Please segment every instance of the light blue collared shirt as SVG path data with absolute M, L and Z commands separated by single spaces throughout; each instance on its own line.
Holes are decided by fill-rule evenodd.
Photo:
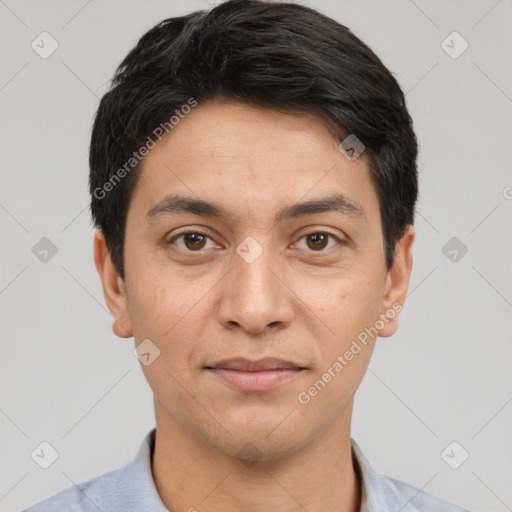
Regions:
M 135 458 L 123 467 L 67 489 L 23 511 L 24 512 L 133 512 L 137 511 L 152 512 L 169 512 L 161 500 L 153 479 L 151 467 L 151 460 L 154 447 L 156 429 L 154 427 L 145 437 Z M 374 472 L 355 441 L 351 439 L 352 452 L 362 483 L 362 503 L 360 512 L 469 512 L 469 511 L 442 500 L 406 483 L 387 477 L 378 475 Z

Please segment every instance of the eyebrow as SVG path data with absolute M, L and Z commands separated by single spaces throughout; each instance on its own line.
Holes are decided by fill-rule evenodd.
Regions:
M 326 197 L 287 205 L 277 212 L 273 222 L 278 223 L 289 219 L 321 213 L 332 212 L 362 219 L 366 218 L 362 207 L 345 196 L 338 193 Z M 145 219 L 148 223 L 163 215 L 184 214 L 188 213 L 200 216 L 215 218 L 226 221 L 234 217 L 230 210 L 219 204 L 191 197 L 175 195 L 169 195 L 147 211 Z

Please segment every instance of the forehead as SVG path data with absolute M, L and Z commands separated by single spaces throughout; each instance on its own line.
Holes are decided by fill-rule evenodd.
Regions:
M 278 170 L 285 171 L 289 168 L 295 171 L 300 170 L 296 163 L 302 160 L 305 165 L 332 159 L 332 152 L 339 158 L 338 142 L 332 130 L 322 118 L 315 114 L 288 110 L 280 111 L 234 101 L 212 100 L 194 107 L 189 113 L 178 118 L 174 116 L 176 122 L 170 131 L 144 159 L 141 165 L 142 170 L 160 159 L 172 160 L 174 166 L 191 163 L 213 159 L 217 161 L 223 160 L 223 170 L 231 165 L 235 167 L 238 174 L 256 167 L 259 173 L 277 174 Z M 279 164 L 279 168 L 272 166 L 265 168 L 264 164 L 273 162 Z
M 248 213 L 254 208 L 271 212 L 275 221 L 284 205 L 303 200 L 342 194 L 348 202 L 366 209 L 365 202 L 378 201 L 370 178 L 365 154 L 351 162 L 339 149 L 339 143 L 330 128 L 321 117 L 310 113 L 271 110 L 239 102 L 214 101 L 198 105 L 175 125 L 171 132 L 159 142 L 142 161 L 136 192 L 144 201 L 147 209 L 144 215 L 171 194 L 192 197 L 220 205 L 228 200 L 233 208 Z

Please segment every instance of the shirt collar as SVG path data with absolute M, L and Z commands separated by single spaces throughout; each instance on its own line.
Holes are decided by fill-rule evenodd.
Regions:
M 360 512 L 375 512 L 379 510 L 377 507 L 379 502 L 378 497 L 381 493 L 379 476 L 375 473 L 356 442 L 351 438 L 352 457 L 354 462 L 354 467 L 361 485 L 361 501 Z
M 120 477 L 121 481 L 130 483 L 123 498 L 128 502 L 136 503 L 140 510 L 152 512 L 168 512 L 159 495 L 153 478 L 152 469 L 152 461 L 155 442 L 156 427 L 147 433 L 136 455 L 133 460 L 121 469 Z

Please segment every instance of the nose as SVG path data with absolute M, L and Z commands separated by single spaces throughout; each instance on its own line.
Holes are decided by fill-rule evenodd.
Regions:
M 218 313 L 220 322 L 226 327 L 231 329 L 238 327 L 252 334 L 262 333 L 269 330 L 275 330 L 283 328 L 289 325 L 292 319 L 294 311 L 291 299 L 293 294 L 286 284 L 279 260 L 269 249 L 264 248 L 262 253 L 252 262 L 243 258 L 238 254 L 234 255 L 233 269 L 226 277 Z

